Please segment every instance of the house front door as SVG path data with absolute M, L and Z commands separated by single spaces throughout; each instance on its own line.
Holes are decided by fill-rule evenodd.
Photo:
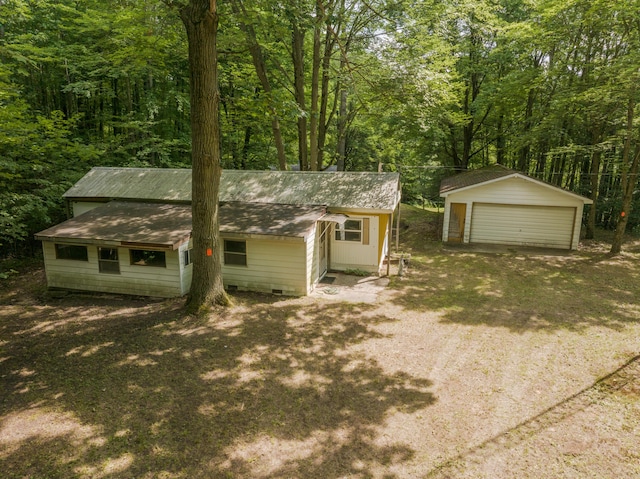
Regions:
M 328 252 L 327 231 L 329 228 L 323 224 L 322 228 L 322 232 L 319 239 L 319 278 L 323 277 L 327 271 L 327 260 Z

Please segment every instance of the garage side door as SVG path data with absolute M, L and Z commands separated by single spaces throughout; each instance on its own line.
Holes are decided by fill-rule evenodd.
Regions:
M 560 248 L 571 249 L 574 221 L 576 210 L 571 207 L 530 206 L 526 205 L 504 205 L 476 203 L 473 206 L 470 236 L 470 243 L 506 244 Z

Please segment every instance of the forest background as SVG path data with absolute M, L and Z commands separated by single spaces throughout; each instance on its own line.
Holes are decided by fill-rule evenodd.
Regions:
M 404 202 L 422 204 L 437 202 L 439 181 L 455 172 L 497 162 L 595 200 L 585 216 L 587 237 L 592 237 L 596 227 L 614 229 L 623 219 L 629 231 L 640 232 L 640 200 L 637 171 L 640 154 L 640 118 L 636 107 L 640 77 L 640 0 L 368 0 L 292 0 L 288 2 L 231 0 L 219 3 L 220 25 L 218 33 L 221 142 L 223 168 L 323 170 L 333 165 L 340 170 L 401 172 Z M 0 0 L 0 256 L 25 254 L 34 251 L 33 233 L 66 218 L 61 194 L 93 166 L 190 167 L 189 80 L 186 33 L 170 0 Z

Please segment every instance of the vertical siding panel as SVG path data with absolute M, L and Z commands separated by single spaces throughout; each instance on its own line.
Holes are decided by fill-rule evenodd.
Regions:
M 330 239 L 330 268 L 335 270 L 360 269 L 371 272 L 378 272 L 379 267 L 378 260 L 378 243 L 379 221 L 378 216 L 366 216 L 369 221 L 369 244 L 364 244 L 361 242 L 339 241 L 335 239 L 335 234 L 331 234 Z M 364 219 L 364 216 L 348 215 L 352 218 L 357 219 Z
M 246 241 L 247 255 L 247 266 L 223 265 L 222 273 L 225 286 L 234 286 L 242 290 L 269 292 L 273 290 L 282 290 L 283 294 L 294 295 L 305 295 L 307 291 L 307 244 L 301 241 L 297 242 L 285 241 L 252 239 L 240 240 Z
M 370 218 L 363 218 L 362 221 L 362 244 L 365 245 L 369 245 L 370 225 Z

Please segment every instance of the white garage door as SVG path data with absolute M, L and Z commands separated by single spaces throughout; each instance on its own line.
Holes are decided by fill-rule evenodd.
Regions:
M 527 206 L 529 205 L 505 205 L 474 203 L 473 207 L 470 236 L 470 243 L 508 244 L 560 248 L 570 249 L 571 247 L 576 209 L 571 207 Z

